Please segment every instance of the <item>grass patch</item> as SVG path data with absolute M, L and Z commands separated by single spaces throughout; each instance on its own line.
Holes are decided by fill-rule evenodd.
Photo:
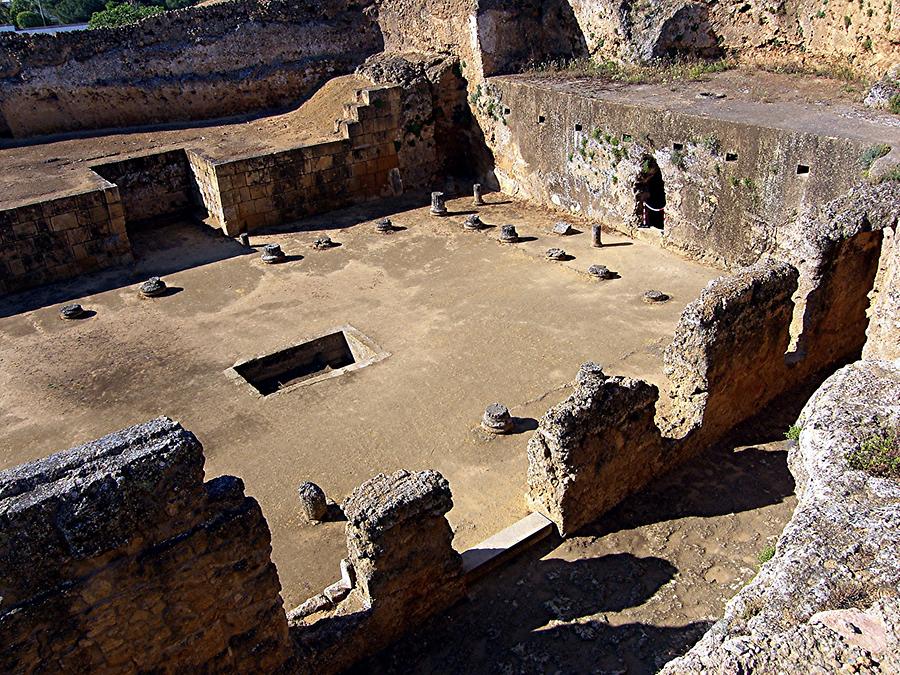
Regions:
M 785 434 L 785 438 L 789 440 L 795 441 L 799 440 L 802 427 L 798 425 L 793 425 L 788 428 Z
M 860 157 L 860 164 L 861 164 L 864 176 L 868 176 L 869 171 L 875 162 L 886 155 L 891 151 L 891 146 L 887 144 L 877 144 L 866 149 Z
M 849 452 L 847 456 L 847 463 L 851 469 L 862 470 L 872 475 L 900 480 L 900 433 L 896 426 L 869 437 L 856 449 Z
M 879 177 L 875 183 L 878 184 L 888 181 L 900 181 L 900 165 L 896 165 Z
M 767 546 L 758 554 L 757 559 L 761 565 L 767 562 L 773 558 L 776 551 L 776 546 L 771 544 Z
M 529 71 L 535 73 L 554 73 L 594 77 L 605 81 L 631 84 L 662 83 L 680 81 L 702 81 L 712 74 L 723 72 L 736 68 L 736 63 L 730 59 L 708 60 L 686 59 L 677 59 L 673 61 L 639 65 L 621 64 L 610 60 L 602 61 L 586 58 L 567 61 L 551 61 L 532 66 Z
M 888 107 L 888 111 L 893 114 L 900 115 L 900 94 L 894 94 L 889 100 Z

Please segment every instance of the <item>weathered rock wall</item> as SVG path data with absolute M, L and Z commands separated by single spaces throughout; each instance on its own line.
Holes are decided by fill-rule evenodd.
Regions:
M 274 672 L 292 656 L 277 574 L 270 558 L 270 533 L 256 501 L 244 495 L 241 480 L 225 476 L 204 484 L 202 447 L 195 437 L 170 420 L 161 418 L 0 474 L 0 667 L 5 672 L 110 672 L 158 671 Z
M 627 496 L 643 487 L 665 467 L 666 459 L 661 434 L 654 421 L 659 392 L 655 387 L 642 381 L 618 377 L 607 377 L 589 367 L 580 370 L 574 393 L 565 401 L 548 411 L 528 445 L 528 485 L 527 502 L 530 509 L 543 514 L 555 522 L 561 535 L 567 535 L 593 521 Z
M 132 258 L 131 245 L 126 231 L 124 210 L 118 189 L 112 184 L 102 180 L 103 186 L 95 190 L 71 195 L 43 202 L 0 211 L 0 295 L 130 262 Z
M 796 480 L 798 507 L 777 543 L 775 554 L 751 583 L 728 603 L 724 616 L 688 654 L 666 665 L 662 673 L 838 672 L 846 664 L 855 662 L 862 672 L 891 673 L 900 670 L 900 568 L 896 563 L 900 550 L 900 485 L 896 480 L 877 477 L 848 467 L 847 455 L 868 438 L 900 423 L 900 362 L 861 361 L 839 371 L 827 380 L 806 406 L 798 422 L 802 427 L 799 443 L 789 451 L 789 466 Z
M 878 359 L 887 360 L 900 358 L 900 245 L 897 238 L 897 226 L 883 229 L 882 251 L 873 291 L 866 345 L 863 351 L 863 358 L 874 360 Z
M 486 76 L 515 72 L 531 63 L 588 56 L 600 60 L 639 62 L 674 56 L 709 58 L 729 54 L 751 61 L 802 63 L 816 70 L 833 63 L 840 67 L 848 65 L 870 76 L 881 76 L 900 56 L 900 40 L 897 36 L 900 9 L 891 3 L 824 5 L 818 0 L 794 0 L 779 3 L 666 0 L 655 2 L 596 0 L 529 0 L 523 3 L 506 0 L 382 0 L 379 5 L 379 21 L 388 51 L 403 52 L 414 51 L 456 54 L 473 66 L 467 75 L 476 83 Z
M 875 336 L 872 348 L 881 340 L 889 339 L 892 310 L 892 287 L 888 284 L 898 264 L 891 252 L 892 236 L 900 217 L 900 182 L 886 181 L 876 185 L 863 183 L 811 214 L 805 214 L 794 224 L 781 228 L 775 233 L 779 256 L 795 265 L 801 272 L 793 329 L 792 359 L 801 363 L 806 372 L 812 373 L 835 364 L 842 365 L 858 359 L 866 339 L 867 315 L 871 312 L 882 332 Z M 869 311 L 870 297 L 874 293 L 874 307 Z
M 820 206 L 847 193 L 860 179 L 860 158 L 869 146 L 866 142 L 761 126 L 611 100 L 580 91 L 577 83 L 531 76 L 493 78 L 474 92 L 472 100 L 494 153 L 496 175 L 501 188 L 509 194 L 570 211 L 604 222 L 634 235 L 644 212 L 636 197 L 636 184 L 650 159 L 657 164 L 665 186 L 665 229 L 660 238 L 663 245 L 723 267 L 749 265 L 776 248 L 776 231 L 794 223 L 801 213 L 817 213 Z M 810 168 L 809 173 L 797 173 L 800 165 Z
M 711 56 L 724 50 L 748 58 L 781 61 L 787 57 L 819 68 L 830 61 L 849 62 L 864 72 L 879 76 L 897 59 L 900 42 L 896 28 L 900 19 L 900 11 L 892 2 L 824 4 L 818 0 L 792 0 L 788 2 L 727 2 L 671 0 L 650 3 L 604 0 L 569 0 L 590 52 L 595 58 L 631 61 L 645 60 L 677 54 Z
M 352 0 L 311 1 L 307 0 L 237 0 L 170 12 L 125 27 L 84 32 L 66 32 L 52 35 L 0 33 L 0 110 L 12 137 L 22 137 L 80 129 L 92 129 L 229 116 L 297 103 L 333 76 L 349 73 L 368 56 L 383 49 L 381 34 L 368 8 L 372 2 Z

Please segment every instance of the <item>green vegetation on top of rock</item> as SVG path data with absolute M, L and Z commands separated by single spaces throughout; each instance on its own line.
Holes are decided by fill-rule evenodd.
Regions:
M 105 10 L 93 14 L 88 24 L 89 29 L 110 28 L 131 24 L 166 11 L 162 7 L 133 5 L 126 3 L 120 4 L 113 2 L 108 2 Z
M 737 65 L 729 59 L 708 60 L 680 59 L 669 62 L 636 65 L 624 64 L 609 60 L 601 61 L 585 58 L 568 61 L 556 60 L 536 65 L 531 72 L 563 73 L 579 76 L 597 77 L 604 80 L 631 84 L 658 83 L 677 81 L 695 81 L 702 80 L 709 75 L 733 69 Z
M 866 471 L 872 475 L 900 480 L 900 428 L 896 425 L 868 438 L 856 449 L 849 452 L 847 456 L 848 465 L 853 469 Z
M 799 440 L 802 427 L 797 425 L 790 426 L 785 434 L 785 438 L 789 440 L 795 441 Z
M 758 555 L 758 560 L 760 564 L 764 564 L 773 558 L 776 551 L 776 547 L 770 544 L 765 547 Z
M 864 176 L 868 176 L 870 170 L 875 162 L 886 155 L 891 152 L 891 146 L 887 144 L 882 143 L 867 148 L 860 157 L 860 163 L 862 167 Z

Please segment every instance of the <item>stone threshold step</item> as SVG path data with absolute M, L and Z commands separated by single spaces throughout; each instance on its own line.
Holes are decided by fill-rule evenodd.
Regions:
M 462 553 L 463 568 L 467 584 L 472 582 L 546 537 L 554 531 L 554 523 L 542 515 L 537 513 L 531 513 L 514 524 L 495 534 L 473 547 Z

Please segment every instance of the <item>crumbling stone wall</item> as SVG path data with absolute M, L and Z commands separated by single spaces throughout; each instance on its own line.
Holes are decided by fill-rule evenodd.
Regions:
M 182 149 L 168 152 L 140 156 L 91 167 L 93 171 L 118 187 L 124 209 L 126 224 L 151 225 L 163 222 L 168 218 L 186 215 L 197 203 L 192 199 L 193 187 L 187 156 Z
M 314 599 L 292 613 L 291 631 L 297 650 L 298 671 L 306 673 L 338 673 L 364 657 L 381 649 L 462 598 L 464 594 L 462 559 L 452 547 L 453 534 L 445 515 L 452 507 L 452 496 L 447 482 L 439 473 L 432 471 L 413 472 L 399 471 L 390 475 L 378 475 L 353 491 L 342 506 L 347 519 L 348 562 L 355 578 L 354 588 L 336 606 Z
M 342 507 L 347 519 L 348 559 L 342 562 L 342 579 L 286 617 L 276 569 L 271 560 L 270 532 L 257 501 L 246 496 L 239 478 L 225 476 L 203 483 L 203 448 L 195 437 L 169 418 L 159 418 L 0 474 L 0 668 L 5 672 L 153 672 L 336 673 L 381 649 L 464 596 L 462 557 L 452 548 L 453 532 L 445 516 L 453 504 L 448 482 L 434 470 L 377 475 L 352 492 Z
M 659 392 L 656 387 L 640 380 L 606 376 L 596 370 L 581 369 L 573 394 L 546 414 L 528 444 L 528 507 L 554 520 L 561 535 L 568 535 L 594 520 L 630 494 L 644 487 L 667 463 L 661 435 L 654 421 Z
M 564 535 L 599 518 L 626 496 L 646 486 L 656 476 L 723 439 L 732 428 L 754 416 L 770 402 L 803 383 L 785 362 L 798 274 L 796 269 L 784 262 L 769 260 L 712 281 L 702 292 L 700 298 L 685 308 L 673 339 L 664 356 L 668 402 L 657 410 L 658 394 L 657 388 L 639 380 L 607 377 L 586 366 L 579 373 L 574 393 L 544 416 L 528 447 L 528 490 L 527 505 L 555 522 Z
M 798 271 L 785 262 L 768 260 L 710 282 L 702 291 L 699 298 L 688 305 L 682 313 L 673 341 L 664 352 L 664 365 L 670 400 L 663 426 L 666 436 L 682 439 L 693 448 L 702 449 L 723 437 L 727 431 L 756 414 L 775 398 L 801 383 L 789 371 L 784 357 L 790 342 L 790 327 L 793 314 L 793 296 L 797 289 Z
M 808 402 L 797 423 L 802 426 L 799 443 L 789 450 L 788 465 L 796 480 L 798 506 L 777 543 L 774 557 L 763 565 L 758 575 L 728 603 L 723 618 L 684 656 L 669 663 L 662 671 L 665 675 L 696 673 L 838 672 L 855 663 L 861 672 L 894 673 L 900 669 L 900 571 L 897 561 L 900 550 L 900 486 L 896 481 L 849 468 L 846 455 L 872 435 L 883 434 L 888 426 L 900 424 L 900 362 L 863 361 L 844 368 L 829 378 Z
M 368 8 L 373 2 L 350 0 L 311 1 L 307 0 L 235 0 L 165 13 L 122 28 L 54 34 L 0 33 L 0 110 L 12 137 L 22 137 L 80 129 L 91 129 L 228 116 L 292 104 L 310 95 L 327 79 L 350 72 L 368 56 L 381 50 L 384 42 Z
M 123 205 L 117 187 L 103 180 L 104 185 L 98 189 L 0 211 L 0 295 L 67 278 L 131 261 L 131 246 L 126 231 Z
M 167 418 L 161 418 L 0 474 L 0 668 L 5 672 L 182 672 L 194 669 L 210 672 L 275 672 L 292 657 L 276 569 L 270 560 L 270 533 L 257 501 L 244 495 L 241 480 L 227 476 L 203 483 L 203 449 L 195 437 Z

